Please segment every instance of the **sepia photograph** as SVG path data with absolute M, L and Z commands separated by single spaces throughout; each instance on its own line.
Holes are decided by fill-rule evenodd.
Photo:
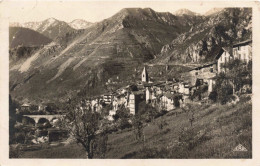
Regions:
M 252 97 L 253 89 L 253 61 L 255 54 L 253 50 L 254 42 L 253 9 L 252 5 L 246 6 L 214 5 L 201 2 L 194 2 L 195 5 L 171 1 L 132 1 L 128 2 L 88 1 L 25 1 L 19 2 L 11 1 L 12 14 L 5 14 L 8 25 L 7 30 L 8 57 L 6 62 L 8 66 L 8 105 L 7 116 L 2 118 L 7 119 L 8 159 L 15 159 L 253 159 Z

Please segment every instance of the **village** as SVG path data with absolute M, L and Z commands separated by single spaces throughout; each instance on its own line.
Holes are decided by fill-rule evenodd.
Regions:
M 233 48 L 221 48 L 218 54 L 216 54 L 213 62 L 202 65 L 191 69 L 188 73 L 184 73 L 182 78 L 177 81 L 175 79 L 168 81 L 163 81 L 159 80 L 152 82 L 149 78 L 149 74 L 144 66 L 141 77 L 141 82 L 136 83 L 136 85 L 130 85 L 121 88 L 113 92 L 107 93 L 95 98 L 85 100 L 84 103 L 86 103 L 86 107 L 90 107 L 94 111 L 100 112 L 104 104 L 112 106 L 107 118 L 113 122 L 113 116 L 119 108 L 123 106 L 129 109 L 131 115 L 135 115 L 138 111 L 138 106 L 140 102 L 145 101 L 153 106 L 162 110 L 169 111 L 173 110 L 177 107 L 183 107 L 187 103 L 191 102 L 191 96 L 200 88 L 204 89 L 203 95 L 199 97 L 202 102 L 207 102 L 209 95 L 213 90 L 216 83 L 216 77 L 219 73 L 226 72 L 223 66 L 231 60 L 234 59 L 238 59 L 247 64 L 252 60 L 252 40 L 247 40 L 233 45 Z M 246 91 L 247 86 L 242 89 Z M 82 107 L 79 109 L 83 109 Z

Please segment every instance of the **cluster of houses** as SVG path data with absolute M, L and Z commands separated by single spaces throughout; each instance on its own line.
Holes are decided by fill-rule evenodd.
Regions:
M 153 82 L 149 81 L 149 76 L 146 67 L 144 67 L 141 77 L 141 82 L 136 85 L 136 89 L 131 88 L 131 86 L 123 87 L 113 92 L 105 94 L 93 100 L 90 100 L 89 102 L 93 110 L 97 111 L 101 111 L 102 107 L 102 102 L 108 105 L 112 105 L 109 115 L 109 119 L 113 119 L 112 117 L 120 107 L 124 107 L 129 109 L 131 114 L 136 114 L 138 111 L 138 107 L 139 103 L 145 101 L 153 106 L 163 110 L 169 111 L 174 109 L 179 106 L 181 107 L 191 100 L 190 97 L 199 87 L 205 86 L 207 89 L 205 97 L 207 97 L 213 90 L 214 85 L 216 81 L 216 76 L 220 73 L 225 71 L 223 64 L 227 63 L 233 59 L 238 59 L 246 63 L 252 60 L 252 40 L 248 40 L 236 44 L 231 48 L 221 48 L 214 58 L 213 62 L 201 65 L 191 69 L 188 73 L 184 73 L 182 79 L 177 81 L 173 79 L 172 81 L 161 81 Z

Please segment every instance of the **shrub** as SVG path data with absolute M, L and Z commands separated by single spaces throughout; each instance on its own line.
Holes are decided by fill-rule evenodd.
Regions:
M 206 141 L 212 138 L 210 138 L 210 137 L 206 135 L 206 132 L 201 131 L 200 133 L 196 133 L 195 129 L 193 128 L 191 128 L 187 130 L 183 130 L 180 132 L 179 141 L 180 142 L 189 150 L 191 150 L 201 143 Z
M 47 136 L 48 135 L 48 131 L 46 130 L 36 130 L 35 135 L 38 137 Z
M 16 146 L 9 146 L 9 158 L 19 158 L 21 156 L 21 152 L 20 148 L 21 148 L 19 144 Z
M 132 126 L 129 122 L 128 118 L 122 118 L 120 121 L 120 129 L 123 129 L 132 127 Z
M 21 132 L 17 133 L 15 133 L 15 139 L 16 143 L 19 143 L 24 144 L 25 140 L 25 133 Z
M 135 129 L 134 132 L 135 132 L 135 136 L 136 140 L 140 141 L 142 140 L 143 132 L 143 127 L 144 127 L 142 118 L 140 117 L 142 116 L 137 116 L 139 115 L 135 116 L 134 120 L 133 121 L 133 125 Z
M 217 100 L 217 92 L 216 91 L 212 91 L 211 93 L 210 91 L 209 98 L 209 99 L 213 101 L 214 102 L 218 101 Z
M 218 101 L 222 104 L 226 104 L 228 102 L 230 98 L 233 93 L 233 88 L 230 84 L 222 83 L 221 88 L 220 86 L 217 90 L 218 97 Z
M 169 124 L 164 120 L 161 118 L 160 118 L 159 122 L 157 124 L 158 128 L 161 130 L 167 125 Z

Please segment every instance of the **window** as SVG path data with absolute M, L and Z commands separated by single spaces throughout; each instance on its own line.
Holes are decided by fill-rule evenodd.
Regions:
M 237 49 L 240 50 L 240 46 L 238 46 Z
M 210 70 L 211 73 L 213 73 L 213 67 L 211 67 Z
M 198 75 L 198 72 L 195 72 L 195 75 Z
M 241 57 L 241 54 L 238 54 L 238 58 L 240 61 Z

